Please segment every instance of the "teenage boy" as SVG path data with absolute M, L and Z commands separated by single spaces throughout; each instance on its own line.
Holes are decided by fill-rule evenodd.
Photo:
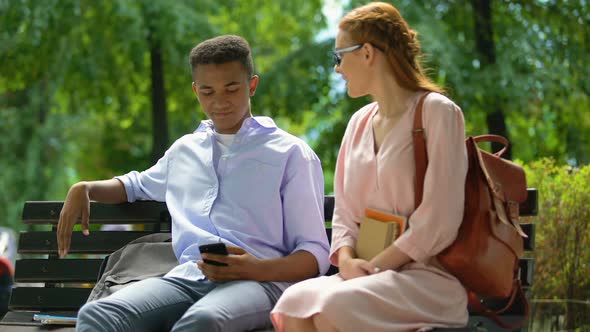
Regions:
M 77 219 L 81 217 L 83 233 L 88 234 L 89 200 L 113 203 L 140 200 L 165 201 L 172 218 L 172 245 L 179 264 L 163 277 L 146 279 L 123 289 L 106 298 L 85 304 L 79 311 L 76 331 L 243 331 L 271 327 L 269 313 L 284 289 L 294 282 L 324 274 L 329 266 L 327 257 L 329 249 L 323 218 L 323 176 L 319 159 L 307 144 L 282 130 L 269 117 L 252 117 L 250 99 L 255 93 L 260 78 L 254 74 L 250 45 L 240 36 L 226 35 L 204 41 L 192 49 L 190 56 L 193 80 L 192 88 L 209 120 L 203 121 L 195 132 L 178 139 L 155 165 L 142 172 L 134 171 L 110 180 L 77 183 L 68 191 L 58 226 L 58 245 L 60 257 L 65 256 L 69 248 L 72 230 Z M 201 254 L 198 246 L 218 242 L 224 242 L 230 255 Z M 204 263 L 205 259 L 227 264 L 223 266 Z

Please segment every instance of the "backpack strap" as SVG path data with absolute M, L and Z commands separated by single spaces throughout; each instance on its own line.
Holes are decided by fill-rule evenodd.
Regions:
M 416 167 L 415 182 L 415 208 L 417 209 L 422 200 L 423 194 L 424 181 L 428 159 L 426 145 L 426 135 L 424 127 L 423 128 L 422 113 L 423 105 L 426 98 L 430 92 L 425 92 L 420 98 L 416 107 L 412 132 L 413 140 L 414 154 Z
M 493 142 L 498 143 L 503 145 L 503 148 L 499 151 L 493 154 L 497 156 L 497 157 L 501 157 L 503 153 L 507 151 L 509 144 L 508 140 L 504 137 L 498 135 L 488 134 L 486 135 L 481 135 L 474 137 L 474 139 L 476 143 L 483 142 Z
M 468 299 L 468 303 L 471 308 L 494 321 L 497 324 L 505 329 L 512 330 L 516 329 L 522 326 L 528 317 L 529 313 L 529 306 L 520 281 L 515 278 L 511 295 L 508 298 L 507 302 L 503 308 L 494 310 L 485 305 L 475 293 L 467 289 Z M 515 305 L 519 303 L 523 310 L 523 315 L 521 320 L 510 323 L 503 319 L 502 319 L 500 315 Z

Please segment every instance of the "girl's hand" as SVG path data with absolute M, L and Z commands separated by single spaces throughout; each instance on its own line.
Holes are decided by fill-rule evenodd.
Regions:
M 380 272 L 380 269 L 370 262 L 363 259 L 357 258 L 350 258 L 344 260 L 340 262 L 339 267 L 340 276 L 344 279 L 347 280 L 356 278 L 366 276 Z

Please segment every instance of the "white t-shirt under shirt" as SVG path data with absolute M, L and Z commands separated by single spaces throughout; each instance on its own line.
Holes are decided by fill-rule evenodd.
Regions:
M 220 150 L 222 156 L 227 154 L 228 151 L 234 140 L 235 136 L 235 134 L 222 134 L 215 132 L 214 131 L 215 142 Z

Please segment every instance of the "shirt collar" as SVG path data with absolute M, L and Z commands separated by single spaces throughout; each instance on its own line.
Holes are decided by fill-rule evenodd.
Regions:
M 269 117 L 265 116 L 255 116 L 253 117 L 249 117 L 245 119 L 240 130 L 241 132 L 245 128 L 249 129 L 253 129 L 259 127 L 267 129 L 273 129 L 277 128 L 276 124 L 275 124 L 274 120 Z M 214 131 L 214 125 L 212 120 L 206 119 L 208 120 L 202 120 L 198 128 L 193 133 L 201 132 Z

